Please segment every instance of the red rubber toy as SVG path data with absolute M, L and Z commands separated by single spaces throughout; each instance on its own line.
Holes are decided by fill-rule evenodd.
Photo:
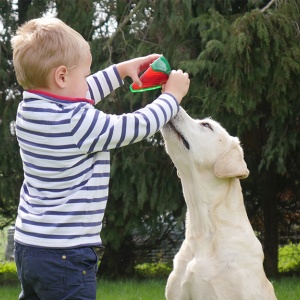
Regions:
M 156 89 L 161 88 L 162 85 L 168 81 L 169 75 L 171 71 L 171 68 L 168 62 L 164 56 L 160 56 L 159 58 L 155 60 L 145 72 L 141 75 L 140 79 L 142 83 L 142 86 L 138 86 L 135 82 L 130 85 L 130 90 L 133 92 L 142 92 Z

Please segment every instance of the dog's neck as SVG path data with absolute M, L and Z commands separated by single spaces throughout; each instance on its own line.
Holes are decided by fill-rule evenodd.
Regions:
M 200 173 L 192 169 L 185 173 L 181 177 L 184 195 L 187 207 L 186 238 L 210 238 L 215 234 L 221 222 L 226 231 L 226 225 L 235 226 L 239 227 L 239 223 L 244 219 L 248 220 L 245 209 L 239 180 L 235 178 L 227 179 L 219 179 L 210 171 Z

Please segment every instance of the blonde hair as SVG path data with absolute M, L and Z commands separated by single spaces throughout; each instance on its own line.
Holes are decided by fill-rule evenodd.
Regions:
M 11 41 L 13 52 L 13 63 L 15 70 L 17 79 L 19 83 L 24 89 L 37 88 L 47 88 L 48 77 L 52 69 L 63 65 L 69 69 L 75 68 L 86 53 L 87 50 L 90 51 L 90 47 L 86 40 L 77 32 L 60 20 L 56 18 L 38 18 L 27 22 L 17 29 L 16 34 Z

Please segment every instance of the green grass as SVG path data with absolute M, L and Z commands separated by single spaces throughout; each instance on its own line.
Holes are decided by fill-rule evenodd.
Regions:
M 135 280 L 121 281 L 112 281 L 102 280 L 98 282 L 97 299 L 102 300 L 120 300 L 118 299 L 127 300 L 164 300 L 164 292 L 166 280 L 149 280 L 139 281 Z M 284 277 L 272 281 L 278 300 L 300 300 L 300 278 L 294 277 Z M 0 287 L 0 291 L 1 299 L 10 300 L 16 300 L 20 291 L 19 286 L 13 285 Z
M 300 278 L 298 277 L 282 277 L 282 278 L 272 281 L 275 291 L 278 300 L 299 300 L 300 298 Z
M 116 300 L 120 299 L 125 300 L 154 300 L 164 299 L 164 292 L 166 281 L 160 280 L 153 280 L 137 281 L 133 280 L 125 281 L 119 281 L 118 282 L 101 280 L 98 285 L 97 295 L 97 299 L 106 300 Z
M 138 281 L 134 280 L 122 281 L 112 281 L 102 280 L 98 282 L 97 299 L 102 300 L 154 300 L 164 299 L 164 290 L 166 281 L 160 280 L 152 280 Z M 5 286 L 0 286 L 0 291 L 1 299 L 10 300 L 17 300 L 20 292 L 19 286 L 15 285 L 7 285 Z

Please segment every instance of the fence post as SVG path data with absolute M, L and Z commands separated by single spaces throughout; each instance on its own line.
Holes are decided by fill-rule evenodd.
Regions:
M 5 260 L 9 261 L 14 260 L 14 254 L 13 256 L 14 246 L 14 236 L 15 226 L 11 226 L 8 228 L 7 235 L 7 242 L 5 254 Z

